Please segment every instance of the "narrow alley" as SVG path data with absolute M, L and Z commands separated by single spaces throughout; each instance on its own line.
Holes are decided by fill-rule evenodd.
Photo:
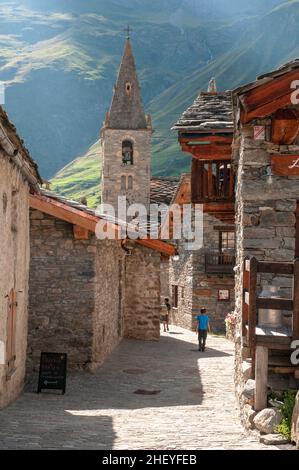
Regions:
M 159 343 L 124 340 L 102 367 L 93 375 L 83 372 L 68 376 L 66 396 L 35 393 L 37 383 L 31 384 L 17 402 L 0 412 L 0 449 L 157 449 L 161 450 L 192 449 L 264 449 L 255 435 L 246 435 L 239 421 L 234 395 L 233 374 L 233 344 L 221 337 L 210 337 L 206 353 L 198 353 L 196 334 L 176 327 L 171 327 L 170 334 L 163 335 Z

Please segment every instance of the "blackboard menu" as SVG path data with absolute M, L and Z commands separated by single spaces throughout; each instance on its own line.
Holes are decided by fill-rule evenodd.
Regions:
M 43 389 L 54 390 L 61 390 L 64 395 L 66 388 L 66 381 L 67 359 L 67 354 L 55 353 L 49 353 L 41 352 L 39 376 L 38 391 L 39 394 Z

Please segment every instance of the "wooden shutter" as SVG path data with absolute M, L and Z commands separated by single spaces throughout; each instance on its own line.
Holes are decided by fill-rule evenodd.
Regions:
M 11 289 L 8 299 L 7 330 L 6 356 L 6 361 L 9 371 L 13 369 L 15 364 L 16 354 L 16 324 L 17 302 L 17 295 L 15 290 Z

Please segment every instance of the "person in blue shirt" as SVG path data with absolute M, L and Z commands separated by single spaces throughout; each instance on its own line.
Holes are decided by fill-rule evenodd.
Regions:
M 200 351 L 204 352 L 205 350 L 208 331 L 210 332 L 211 330 L 208 316 L 206 313 L 206 309 L 202 308 L 200 312 L 200 315 L 196 317 L 196 318 L 198 322 L 198 326 L 197 331 L 199 343 L 199 351 Z

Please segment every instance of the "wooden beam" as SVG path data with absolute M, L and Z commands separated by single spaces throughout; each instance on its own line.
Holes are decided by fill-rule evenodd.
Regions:
M 276 100 L 268 103 L 252 111 L 247 113 L 245 112 L 241 113 L 241 120 L 244 125 L 250 122 L 255 119 L 264 118 L 273 114 L 280 109 L 291 105 L 290 94 L 282 96 Z
M 29 195 L 29 199 L 30 207 L 37 210 L 74 225 L 77 225 L 90 231 L 95 233 L 97 223 L 99 222 L 99 218 L 90 214 L 85 213 L 53 199 L 44 196 L 36 195 Z
M 245 111 L 248 113 L 253 110 L 266 104 L 274 101 L 285 95 L 289 95 L 289 106 L 291 103 L 290 95 L 295 90 L 291 88 L 292 81 L 299 80 L 299 72 L 297 69 L 296 71 L 292 71 L 286 74 L 281 77 L 274 78 L 272 80 L 253 89 L 240 96 L 240 100 L 243 106 Z
M 248 328 L 248 344 L 250 348 L 254 348 L 255 346 L 256 327 L 257 321 L 257 279 L 257 270 L 258 262 L 256 258 L 251 258 L 250 262 L 249 281 L 249 291 L 248 289 L 249 296 L 249 300 L 248 313 L 249 317 Z
M 188 137 L 190 138 L 184 137 L 179 137 L 179 141 L 181 145 L 189 144 L 190 142 L 194 142 L 194 143 L 198 142 L 202 143 L 203 142 L 207 142 L 206 146 L 212 144 L 210 143 L 217 144 L 231 145 L 233 141 L 233 137 L 231 136 L 220 136 L 216 135 L 202 136 L 195 134 L 194 137 Z M 201 144 L 204 145 L 206 144 Z
M 294 263 L 294 269 L 293 300 L 293 329 L 292 336 L 293 340 L 299 340 L 299 259 L 297 259 Z
M 142 240 L 134 240 L 136 243 L 152 249 L 161 253 L 161 254 L 165 254 L 169 256 L 174 256 L 178 253 L 176 247 L 170 244 L 160 240 L 156 240 L 144 239 Z
M 232 156 L 232 147 L 229 145 L 191 145 L 183 144 L 181 147 L 183 152 L 191 153 L 195 158 L 208 160 L 207 159 L 211 158 L 215 160 L 231 160 Z
M 255 411 L 258 412 L 266 408 L 267 408 L 267 393 L 268 371 L 268 348 L 258 345 L 256 347 L 255 359 L 256 357 L 255 364 Z
M 292 311 L 293 309 L 293 300 L 289 299 L 277 298 L 258 298 L 257 301 L 257 307 L 262 309 L 266 309 L 283 310 Z
M 294 265 L 293 263 L 273 262 L 259 262 L 258 264 L 258 268 L 257 268 L 259 273 L 272 274 L 287 274 L 292 275 L 294 272 Z

